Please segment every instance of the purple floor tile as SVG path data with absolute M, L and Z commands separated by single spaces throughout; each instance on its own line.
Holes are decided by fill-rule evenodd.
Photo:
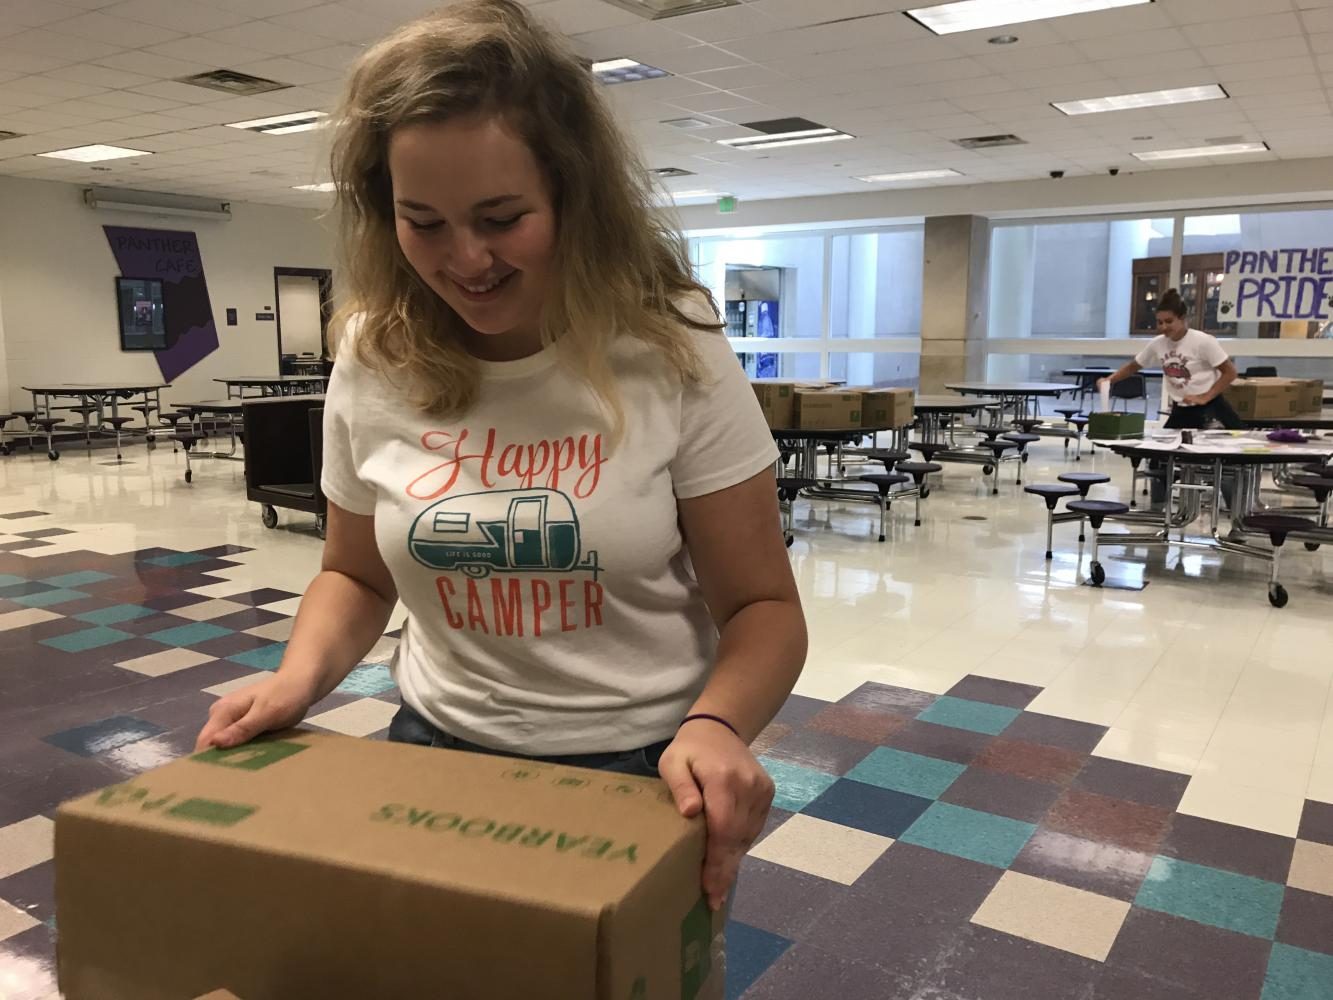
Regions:
M 1041 827 L 1026 844 L 1011 866 L 1012 870 L 1127 902 L 1135 899 L 1152 865 L 1153 855 L 1095 839 L 1089 839 Z
M 1310 951 L 1333 954 L 1333 897 L 1297 889 L 1288 886 L 1285 891 L 1285 897 L 1277 935 L 1277 941 Z
M 51 812 L 62 802 L 115 783 L 121 779 L 117 772 L 98 761 L 74 755 L 53 746 L 34 742 L 17 747 L 6 746 L 2 755 L 5 765 L 0 775 L 0 792 L 15 805 L 24 817 Z
M 233 602 L 255 606 L 273 603 L 301 596 L 300 594 L 272 588 L 261 588 L 256 590 L 244 592 L 226 596 L 225 599 Z
M 74 533 L 66 529 L 52 527 L 28 531 L 16 532 L 17 536 L 35 539 L 41 539 L 66 535 Z
M 892 712 L 914 718 L 922 711 L 929 707 L 937 700 L 936 696 L 928 693 L 872 682 L 868 682 L 841 699 L 840 704 L 856 706 L 875 710 Z
M 187 648 L 200 653 L 218 658 L 226 658 L 272 645 L 272 640 L 260 638 L 240 632 L 192 644 Z M 218 624 L 218 622 L 211 622 L 208 624 Z
M 793 694 L 787 700 L 772 721 L 787 725 L 794 729 L 798 729 L 821 711 L 828 706 L 828 702 Z
M 975 761 L 979 766 L 1025 779 L 1068 786 L 1084 765 L 1084 756 L 1072 750 L 997 737 Z
M 816 730 L 872 744 L 880 744 L 892 733 L 902 728 L 909 720 L 908 716 L 885 710 L 840 703 L 828 706 L 806 724 L 807 730 Z
M 1104 970 L 1095 983 L 1090 1000 L 1221 1000 L 1192 990 L 1187 990 L 1179 984 L 1151 978 L 1131 970 L 1110 968 Z
M 176 592 L 161 595 L 142 602 L 145 606 L 164 612 L 171 611 L 181 607 L 189 606 L 205 602 L 212 599 L 203 596 L 189 593 Z
M 1088 754 L 1100 743 L 1106 732 L 1106 727 L 1025 711 L 1004 732 L 1004 738 L 1042 745 L 1056 747 Z
M 791 940 L 799 940 L 820 920 L 824 912 L 848 892 L 847 887 L 793 869 L 748 857 L 742 864 L 732 914 L 734 919 Z
M 44 922 L 55 916 L 54 881 L 54 861 L 49 861 L 23 870 L 0 881 L 0 900 L 7 902 L 37 920 Z
M 11 520 L 18 520 L 47 515 L 49 512 L 37 510 L 23 510 L 14 512 L 0 514 L 0 519 Z
M 1298 835 L 1300 839 L 1333 846 L 1333 804 L 1306 800 Z
M 46 736 L 46 741 L 71 753 L 94 757 L 145 738 L 160 735 L 164 728 L 131 716 L 115 716 Z
M 969 675 L 959 682 L 945 694 L 948 696 L 999 705 L 1006 707 L 1024 709 L 1043 689 L 1039 687 L 975 675 Z
M 1044 825 L 1049 829 L 1094 843 L 1104 843 L 1151 855 L 1156 854 L 1171 825 L 1172 817 L 1170 811 L 1071 788 L 1065 791 L 1045 818 Z
M 940 801 L 1031 823 L 1040 823 L 1061 794 L 1060 786 L 1028 780 L 974 766 L 965 772 L 940 796 Z
M 1093 985 L 1103 972 L 1099 963 L 1020 938 L 977 926 L 969 926 L 959 937 L 939 968 L 932 974 L 929 983 L 962 1000 L 1086 1000 L 1092 995 Z
M 1187 815 L 1176 815 L 1173 820 L 1172 829 L 1161 846 L 1160 853 L 1173 858 L 1254 877 L 1281 884 L 1286 883 L 1295 846 L 1295 839 Z
M 1170 983 L 1185 991 L 1194 990 L 1207 997 L 1231 1000 L 1259 1000 L 1272 943 L 1266 940 L 1206 926 L 1189 920 L 1135 907 L 1131 910 L 1107 960 L 1108 966 L 1136 972 L 1149 978 Z
M 873 744 L 811 729 L 804 729 L 794 733 L 775 745 L 767 755 L 776 759 L 838 776 L 845 774 L 875 749 Z
M 289 617 L 278 613 L 254 607 L 212 620 L 213 624 L 240 632 L 270 624 Z
M 212 557 L 226 557 L 231 555 L 247 553 L 255 550 L 249 547 L 225 544 L 204 549 L 196 550 L 193 554 Z
M 913 988 L 870 962 L 836 955 L 799 942 L 789 950 L 743 995 L 745 1000 L 810 1000 L 814 998 L 836 998 L 840 1000 L 912 1000 Z
M 1170 810 L 1176 810 L 1190 781 L 1190 776 L 1105 758 L 1089 757 L 1073 784 L 1077 788 L 1103 795 Z
M 886 906 L 885 901 L 866 894 L 850 893 L 827 909 L 801 943 L 850 960 L 869 961 L 901 983 L 919 983 L 927 980 L 953 948 L 961 931 L 956 923 L 910 919 L 895 906 Z
M 852 892 L 870 901 L 879 900 L 882 906 L 890 899 L 892 912 L 903 920 L 949 923 L 957 927 L 965 925 L 995 887 L 1003 873 L 996 867 L 897 841 L 856 882 Z
M 0 544 L 0 552 L 9 552 L 22 551 L 49 546 L 51 543 L 39 540 L 28 539 L 23 541 L 11 542 Z
M 884 739 L 884 744 L 894 748 L 958 763 L 970 765 L 978 758 L 991 741 L 991 737 L 966 730 L 934 725 L 913 719 Z

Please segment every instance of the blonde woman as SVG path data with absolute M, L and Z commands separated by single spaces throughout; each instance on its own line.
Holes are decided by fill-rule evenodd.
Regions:
M 198 745 L 229 747 L 297 721 L 343 680 L 384 632 L 397 599 L 409 615 L 393 668 L 403 699 L 390 739 L 662 776 L 686 817 L 704 813 L 710 838 L 702 885 L 714 908 L 722 905 L 745 852 L 761 832 L 775 789 L 748 747 L 789 695 L 803 664 L 807 641 L 802 612 L 780 531 L 772 467 L 778 454 L 706 293 L 694 279 L 678 238 L 656 219 L 649 182 L 577 57 L 514 0 L 474 0 L 408 25 L 359 58 L 337 120 L 333 158 L 351 331 L 341 345 L 325 408 L 323 489 L 331 502 L 322 569 L 305 594 L 282 665 L 275 674 L 214 704 Z

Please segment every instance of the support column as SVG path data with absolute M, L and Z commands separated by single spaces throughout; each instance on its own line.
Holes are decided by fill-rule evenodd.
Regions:
M 946 382 L 982 379 L 985 374 L 985 344 L 988 302 L 987 264 L 990 225 L 986 218 L 974 216 L 927 217 L 925 224 L 925 256 L 923 273 L 922 344 L 920 391 L 924 394 L 942 393 Z

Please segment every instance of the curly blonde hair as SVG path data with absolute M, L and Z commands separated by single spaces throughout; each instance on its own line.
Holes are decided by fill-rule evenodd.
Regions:
M 687 383 L 701 378 L 700 361 L 687 329 L 721 329 L 685 315 L 675 302 L 694 292 L 712 298 L 694 278 L 682 238 L 655 211 L 653 183 L 602 100 L 590 70 L 560 36 L 543 26 L 516 0 L 468 0 L 409 23 L 367 50 L 357 61 L 335 118 L 331 161 L 337 196 L 345 321 L 357 316 L 356 355 L 361 362 L 386 374 L 404 376 L 415 406 L 436 416 L 454 417 L 468 410 L 478 394 L 479 365 L 463 347 L 463 321 L 417 274 L 401 251 L 396 235 L 387 147 L 395 128 L 480 113 L 501 116 L 528 144 L 546 176 L 557 218 L 554 286 L 540 319 L 543 345 L 559 341 L 559 358 L 580 373 L 620 426 L 623 412 L 610 360 L 610 347 L 617 336 L 628 335 L 657 348 L 670 371 Z

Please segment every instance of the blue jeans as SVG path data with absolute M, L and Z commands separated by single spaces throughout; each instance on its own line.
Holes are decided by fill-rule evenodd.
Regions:
M 506 757 L 535 760 L 540 762 L 655 778 L 659 776 L 658 766 L 661 758 L 671 741 L 665 741 L 630 751 L 545 757 L 499 751 L 468 742 L 440 730 L 404 703 L 391 721 L 388 736 L 389 741 Z

